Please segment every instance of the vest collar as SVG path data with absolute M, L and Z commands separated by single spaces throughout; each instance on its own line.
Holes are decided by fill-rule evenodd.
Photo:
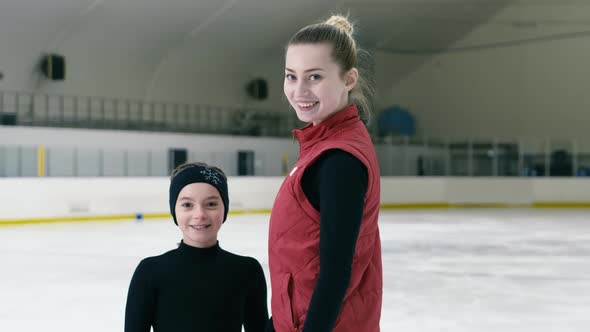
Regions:
M 296 129 L 292 131 L 294 137 L 296 137 L 300 143 L 301 149 L 305 149 L 310 146 L 315 142 L 328 138 L 335 128 L 340 127 L 341 124 L 349 124 L 360 120 L 357 107 L 355 104 L 353 104 L 335 113 L 315 126 L 311 123 L 300 129 Z

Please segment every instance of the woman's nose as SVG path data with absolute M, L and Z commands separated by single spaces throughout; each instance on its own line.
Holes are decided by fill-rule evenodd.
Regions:
M 308 94 L 309 94 L 309 87 L 305 81 L 298 81 L 296 85 L 296 91 L 295 91 L 297 96 L 304 96 Z

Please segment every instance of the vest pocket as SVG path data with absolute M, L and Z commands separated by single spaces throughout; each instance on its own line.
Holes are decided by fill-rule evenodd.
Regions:
M 282 306 L 284 311 L 285 319 L 289 319 L 290 328 L 297 330 L 298 326 L 297 322 L 292 305 L 293 291 L 293 279 L 291 274 L 289 272 L 283 276 L 281 291 Z

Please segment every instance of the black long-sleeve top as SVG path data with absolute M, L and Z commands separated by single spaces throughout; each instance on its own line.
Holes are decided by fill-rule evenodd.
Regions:
M 125 332 L 149 332 L 152 325 L 155 332 L 242 332 L 242 324 L 247 332 L 264 332 L 268 318 L 267 301 L 267 288 L 263 271 L 258 261 L 253 258 L 235 255 L 220 248 L 219 244 L 210 248 L 196 248 L 181 242 L 178 248 L 159 256 L 146 258 L 140 262 L 131 280 L 127 300 L 125 315 Z
M 367 169 L 361 161 L 345 151 L 334 149 L 324 153 L 310 166 L 306 170 L 302 178 L 302 188 L 309 201 L 320 213 L 320 268 L 317 282 L 312 297 L 302 332 L 327 332 L 333 329 L 341 308 L 345 294 L 350 282 L 353 257 L 362 219 L 364 200 L 368 185 L 368 176 Z

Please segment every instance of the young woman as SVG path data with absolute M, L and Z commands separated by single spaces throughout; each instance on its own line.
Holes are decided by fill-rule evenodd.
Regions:
M 377 224 L 380 194 L 380 177 L 376 155 L 368 132 L 358 113 L 358 107 L 365 113 L 371 109 L 363 93 L 364 77 L 359 74 L 357 49 L 350 22 L 342 16 L 333 16 L 325 22 L 305 27 L 292 37 L 286 48 L 284 93 L 300 120 L 309 124 L 305 127 L 294 131 L 300 145 L 300 156 L 278 192 L 272 211 L 269 234 L 269 258 L 272 292 L 270 329 L 280 332 L 303 331 L 373 332 L 379 331 L 382 297 L 382 274 L 380 236 Z
M 172 176 L 169 193 L 170 211 L 182 234 L 182 240 L 178 248 L 159 256 L 146 258 L 141 261 L 132 278 L 128 294 L 125 317 L 125 332 L 149 332 L 152 326 L 154 331 L 242 332 L 242 325 L 246 332 L 264 332 L 268 320 L 267 301 L 267 287 L 262 268 L 256 259 L 236 255 L 221 249 L 217 240 L 218 233 L 228 214 L 229 201 L 226 176 L 219 168 L 200 163 L 190 163 L 177 167 Z

